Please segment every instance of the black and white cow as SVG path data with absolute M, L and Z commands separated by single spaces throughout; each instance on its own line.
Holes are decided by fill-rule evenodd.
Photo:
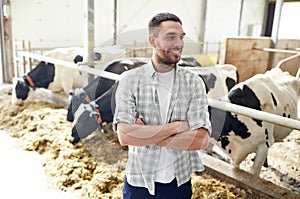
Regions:
M 199 62 L 193 57 L 189 56 L 182 56 L 179 62 L 178 63 L 179 66 L 186 67 L 199 67 L 201 66 Z
M 83 88 L 77 89 L 74 90 L 68 109 L 67 120 L 74 123 L 72 130 L 72 137 L 74 137 L 73 143 L 76 144 L 80 139 L 85 137 L 95 130 L 97 125 L 104 121 L 108 123 L 112 121 L 111 103 L 111 89 L 115 82 L 116 81 L 101 77 L 98 77 Z M 117 74 L 121 74 L 126 71 L 130 70 L 145 64 L 150 60 L 147 58 L 121 58 L 123 59 L 116 60 L 110 63 L 103 71 L 111 72 Z M 99 121 L 97 116 L 100 113 L 94 112 L 99 110 L 102 118 L 100 122 Z M 90 102 L 95 102 L 94 104 L 90 104 Z M 89 125 L 85 124 L 89 122 Z M 91 116 L 95 116 L 95 117 L 90 117 Z M 90 124 L 93 123 L 94 125 Z
M 82 74 L 78 71 L 70 68 L 41 61 L 35 68 L 21 78 L 14 78 L 13 83 L 12 104 L 19 104 L 29 96 L 29 92 L 37 88 L 45 88 L 50 90 L 55 93 L 62 93 L 66 98 L 68 95 L 70 90 L 74 88 L 78 88 L 82 87 L 87 84 L 87 79 L 86 75 Z M 46 56 L 66 61 L 77 63 L 83 61 L 82 56 L 83 50 L 79 47 L 72 47 L 70 48 L 57 48 L 49 51 L 44 54 Z M 99 57 L 98 55 L 94 57 Z
M 229 156 L 235 166 L 238 167 L 243 160 L 251 153 L 255 153 L 256 154 L 253 166 L 250 171 L 253 175 L 259 175 L 261 168 L 265 161 L 268 153 L 268 149 L 272 146 L 274 142 L 280 141 L 290 134 L 292 129 L 284 127 L 238 114 L 222 111 L 211 107 L 211 116 L 213 137 L 217 140 L 216 145 Z M 240 82 L 231 89 L 228 94 L 228 101 L 232 103 L 254 109 L 279 115 L 288 118 L 297 119 L 297 101 L 299 85 L 298 79 L 286 72 L 282 72 L 279 68 L 275 68 L 263 74 L 258 74 L 243 82 Z
M 75 107 L 69 107 L 68 114 L 74 115 L 70 112 L 71 108 L 76 111 L 75 114 L 75 118 L 73 123 L 72 136 L 74 139 L 72 143 L 75 144 L 79 142 L 80 138 L 84 138 L 93 132 L 97 127 L 98 123 L 103 122 L 112 122 L 114 105 L 113 100 L 115 99 L 112 96 L 118 83 L 114 83 L 113 87 L 96 99 L 96 107 L 94 101 L 89 107 L 88 102 L 93 100 L 86 99 L 88 94 L 90 95 L 95 93 L 96 85 L 98 80 L 93 81 L 89 85 L 82 89 L 77 89 L 72 99 L 72 102 L 75 103 Z M 226 86 L 226 80 L 231 82 L 232 81 L 237 83 L 237 70 L 235 66 L 229 65 L 219 65 L 219 66 L 208 68 L 210 67 L 203 67 L 202 70 L 192 70 L 204 79 L 205 83 L 211 86 L 207 87 L 208 94 L 214 90 L 217 84 L 220 84 L 221 90 L 222 92 L 217 94 L 216 98 L 224 97 L 223 96 L 225 92 L 230 89 L 234 85 L 228 84 Z M 186 66 L 187 70 L 191 70 L 192 67 L 187 67 Z M 220 77 L 220 75 L 228 75 L 225 77 Z M 98 109 L 99 114 L 93 110 Z M 100 116 L 103 119 L 99 119 Z M 95 99 L 95 97 L 91 98 Z

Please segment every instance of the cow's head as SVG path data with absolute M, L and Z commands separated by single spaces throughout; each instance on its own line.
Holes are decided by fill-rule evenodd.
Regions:
M 21 105 L 23 102 L 23 100 L 27 99 L 28 95 L 29 95 L 30 89 L 29 85 L 27 85 L 23 78 L 18 78 L 14 77 L 13 79 L 12 96 L 11 103 L 14 104 Z
M 94 114 L 94 112 L 92 108 L 89 104 L 90 103 L 90 99 L 83 87 L 79 89 L 76 89 L 70 93 L 70 98 L 71 96 L 70 103 L 68 109 L 67 116 L 67 120 L 73 122 L 72 132 L 71 135 L 73 138 L 72 143 L 75 144 L 79 142 L 81 138 L 84 138 L 88 136 L 91 132 L 97 128 L 97 124 L 96 122 L 100 115 Z
M 85 100 L 87 96 L 85 92 L 79 89 L 76 94 L 79 98 L 78 103 L 81 99 L 81 102 L 74 113 L 74 118 L 72 132 L 71 136 L 74 138 L 72 142 L 74 144 L 78 143 L 81 139 L 86 137 L 98 128 L 98 129 L 102 129 L 102 122 L 108 122 L 106 123 L 112 122 L 115 105 L 114 97 L 115 93 L 118 83 L 115 83 L 109 90 L 99 97 L 94 101 L 90 101 L 89 103 Z
M 28 96 L 29 91 L 30 89 L 28 85 L 26 84 L 24 80 L 20 79 L 21 80 L 18 80 L 16 85 L 15 87 L 16 93 L 16 97 L 19 99 L 25 100 Z
M 70 101 L 67 114 L 67 120 L 71 122 L 75 121 L 74 120 L 74 115 L 81 104 L 87 104 L 91 101 L 89 97 L 84 88 L 79 88 L 81 89 L 76 88 L 76 89 L 69 93 L 70 99 Z
M 46 63 L 42 61 L 37 65 L 37 66 L 28 73 L 26 74 L 21 78 L 13 78 L 13 87 L 12 104 L 21 104 L 23 100 L 26 100 L 29 95 L 30 89 L 31 88 L 35 89 L 36 88 L 48 88 L 49 84 L 53 81 L 54 77 L 55 69 L 54 65 L 50 63 Z
M 95 104 L 89 103 L 91 104 L 82 104 L 84 103 L 80 104 L 74 115 L 74 119 L 71 136 L 74 138 L 72 142 L 74 144 L 78 143 L 82 138 L 85 138 L 98 128 L 100 129 L 101 128 L 102 120 L 99 109 L 96 108 Z
M 77 88 L 69 93 L 69 103 L 67 116 L 67 120 L 71 122 L 73 122 L 75 113 L 81 103 L 86 104 L 90 103 L 90 101 L 94 100 L 96 96 L 96 92 L 99 82 L 100 77 L 97 77 L 88 84 L 88 85 L 83 88 Z

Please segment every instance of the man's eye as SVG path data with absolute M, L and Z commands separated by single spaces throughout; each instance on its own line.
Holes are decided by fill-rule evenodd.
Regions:
M 173 36 L 167 36 L 166 39 L 169 40 L 173 40 L 177 37 L 175 36 L 171 35 Z
M 182 41 L 184 39 L 184 35 L 166 35 L 165 38 L 167 41 L 172 41 L 178 39 L 180 39 Z

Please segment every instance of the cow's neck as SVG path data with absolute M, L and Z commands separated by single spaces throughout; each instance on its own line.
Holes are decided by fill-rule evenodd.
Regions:
M 32 78 L 27 74 L 26 76 L 25 74 L 23 78 L 25 83 L 30 87 L 34 89 L 35 89 L 35 84 Z

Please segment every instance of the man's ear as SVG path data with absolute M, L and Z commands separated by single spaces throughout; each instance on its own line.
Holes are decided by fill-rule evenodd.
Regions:
M 154 35 L 150 35 L 148 39 L 150 44 L 153 48 L 156 48 L 155 38 Z

